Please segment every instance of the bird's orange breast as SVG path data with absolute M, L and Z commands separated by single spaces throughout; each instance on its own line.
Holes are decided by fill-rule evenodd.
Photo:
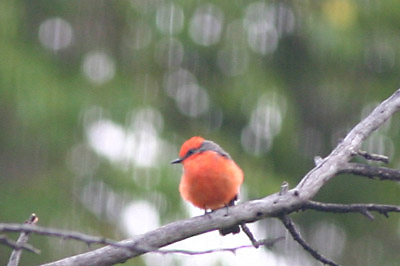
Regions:
M 239 192 L 240 185 L 243 183 L 243 171 L 238 167 L 234 161 L 213 151 L 204 151 L 187 158 L 183 163 L 183 174 L 179 188 L 182 197 L 196 206 L 203 209 L 217 209 L 226 206 Z

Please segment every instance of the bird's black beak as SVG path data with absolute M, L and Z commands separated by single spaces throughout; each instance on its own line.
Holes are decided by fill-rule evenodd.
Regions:
M 181 163 L 183 160 L 182 158 L 178 158 L 174 160 L 170 163 L 173 164 Z

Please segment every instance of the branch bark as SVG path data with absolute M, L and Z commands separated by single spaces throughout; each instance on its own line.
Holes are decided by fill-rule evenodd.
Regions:
M 22 249 L 14 249 L 11 255 L 7 266 L 18 266 L 21 257 L 22 251 Z M 27 243 L 29 238 L 29 232 L 21 232 L 19 237 L 17 241 L 16 240 L 16 245 L 25 246 L 26 246 Z M 25 221 L 25 224 L 35 227 L 35 225 L 38 221 L 38 217 L 33 212 L 29 218 L 29 219 Z
M 21 242 L 11 240 L 4 236 L 0 235 L 0 243 L 5 245 L 9 247 L 15 251 L 18 250 L 24 250 L 38 254 L 40 254 L 40 250 L 39 250 L 35 248 L 31 245 L 26 243 L 19 243 Z M 11 256 L 9 261 L 14 260 L 15 260 L 14 257 L 16 255 L 12 255 L 14 256 Z M 19 260 L 18 261 L 19 263 Z
M 299 184 L 293 189 L 289 190 L 285 193 L 276 193 L 261 199 L 247 202 L 229 208 L 229 216 L 225 210 L 218 210 L 209 214 L 169 224 L 147 233 L 119 242 L 122 245 L 128 246 L 129 249 L 112 246 L 108 246 L 46 264 L 47 266 L 88 265 L 110 265 L 123 262 L 131 258 L 181 240 L 210 231 L 228 227 L 237 224 L 254 222 L 267 217 L 281 217 L 286 214 L 299 210 L 318 193 L 322 186 L 339 173 L 359 150 L 363 141 L 374 131 L 378 128 L 396 112 L 400 109 L 400 90 L 397 90 L 394 94 L 374 109 L 372 113 L 353 128 L 348 134 L 328 156 L 318 161 L 318 165 L 305 175 Z
M 350 174 L 367 177 L 372 179 L 376 178 L 380 180 L 400 181 L 400 171 L 384 167 L 377 167 L 375 166 L 358 163 L 347 163 L 340 171 L 340 173 L 346 174 Z
M 308 201 L 310 202 L 305 203 L 302 208 L 303 210 L 310 209 L 318 211 L 328 212 L 335 213 L 360 213 L 366 216 L 373 221 L 374 217 L 369 212 L 373 211 L 377 212 L 387 217 L 389 212 L 395 212 L 400 213 L 400 206 L 395 205 L 375 204 L 372 203 L 368 204 L 358 203 L 360 204 L 344 204 L 324 203 L 312 201 Z
M 38 226 L 34 226 L 30 224 L 14 224 L 0 223 L 0 232 L 21 232 L 25 234 L 35 233 L 35 234 L 51 236 L 55 237 L 59 237 L 63 239 L 71 239 L 80 241 L 84 242 L 88 245 L 95 244 L 99 244 L 108 245 L 125 248 L 125 247 L 118 242 L 102 237 L 91 236 L 86 234 L 81 233 L 72 231 L 63 230 L 48 228 Z

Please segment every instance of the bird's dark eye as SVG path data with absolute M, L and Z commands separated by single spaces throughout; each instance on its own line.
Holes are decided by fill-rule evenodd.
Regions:
M 196 149 L 192 149 L 188 150 L 185 157 L 187 157 L 195 153 Z

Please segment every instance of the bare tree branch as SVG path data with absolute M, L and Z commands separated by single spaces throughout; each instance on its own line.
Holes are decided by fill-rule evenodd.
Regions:
M 17 249 L 19 248 L 13 250 L 9 259 L 8 266 L 18 266 L 22 252 L 22 248 Z M 25 246 L 28 241 L 29 237 L 29 232 L 21 232 L 19 237 L 15 244 L 18 246 Z M 33 212 L 29 218 L 29 219 L 25 221 L 25 224 L 33 226 L 39 221 L 38 217 Z
M 132 248 L 114 241 L 105 239 L 100 237 L 91 236 L 71 231 L 64 231 L 40 227 L 35 229 L 28 227 L 23 224 L 20 225 L 16 224 L 0 224 L 0 231 L 11 232 L 33 233 L 66 239 L 71 239 L 84 242 L 89 245 L 94 244 L 100 244 L 111 245 L 120 248 L 125 248 L 130 249 Z M 154 248 L 137 247 L 136 250 L 146 253 L 146 252 L 150 252 L 163 254 L 178 253 L 189 255 L 199 255 L 217 252 L 224 252 L 229 251 L 234 253 L 237 250 L 245 248 L 254 247 L 265 246 L 269 248 L 273 246 L 277 242 L 285 238 L 281 237 L 257 241 L 253 238 L 252 245 L 245 245 L 231 248 L 217 249 L 213 249 L 202 251 L 194 251 L 175 249 L 154 250 Z M 37 249 L 28 244 L 15 242 L 4 236 L 0 236 L 0 242 L 17 250 L 23 249 L 40 255 L 40 250 Z M 249 230 L 245 224 L 243 230 Z
M 371 114 L 354 127 L 328 156 L 319 160 L 317 166 L 307 173 L 296 187 L 282 194 L 276 193 L 261 199 L 243 203 L 230 208 L 228 214 L 223 210 L 218 210 L 205 216 L 200 216 L 166 225 L 150 232 L 119 242 L 122 245 L 126 245 L 132 249 L 108 246 L 50 263 L 46 265 L 99 265 L 110 265 L 126 261 L 131 258 L 181 240 L 210 231 L 228 227 L 233 225 L 252 222 L 268 217 L 278 217 L 301 209 L 308 201 L 314 197 L 321 187 L 340 172 L 360 149 L 362 142 L 374 131 L 378 128 L 396 112 L 400 109 L 400 90 L 397 90 L 394 94 L 374 109 Z
M 389 163 L 389 158 L 387 156 L 378 154 L 368 153 L 369 152 L 358 150 L 355 154 L 363 157 L 367 160 L 375 161 L 379 161 L 384 163 L 387 164 Z
M 40 250 L 37 249 L 32 246 L 32 245 L 24 243 L 19 243 L 15 241 L 11 240 L 4 236 L 0 235 L 0 243 L 1 243 L 15 250 L 24 250 L 35 253 L 36 254 L 40 254 Z
M 305 175 L 296 188 L 303 191 L 300 195 L 303 199 L 310 199 L 318 192 L 321 187 L 338 173 L 360 149 L 361 145 L 365 139 L 391 117 L 396 112 L 400 109 L 400 90 L 397 90 L 394 94 L 376 107 L 368 116 L 355 126 L 339 144 L 328 156 L 320 161 L 318 165 Z
M 317 251 L 307 244 L 295 227 L 295 226 L 292 220 L 287 215 L 283 215 L 280 219 L 295 241 L 299 243 L 305 250 L 317 260 L 323 263 L 324 264 L 334 266 L 339 266 L 336 263 L 326 258 L 317 252 Z
M 367 212 L 373 211 L 377 212 L 387 217 L 389 217 L 388 213 L 392 212 L 396 212 L 400 213 L 400 206 L 393 205 L 373 204 L 343 204 L 323 203 L 314 201 L 310 201 L 305 203 L 302 207 L 303 210 L 308 209 L 312 209 L 318 211 L 337 213 L 352 213 L 357 212 L 366 215 Z M 366 216 L 369 218 L 373 215 L 370 214 Z
M 252 244 L 255 248 L 258 248 L 260 244 L 255 238 L 254 236 L 246 224 L 245 225 L 244 223 L 240 225 L 241 228 L 243 232 L 247 235 L 250 240 Z
M 37 234 L 63 238 L 64 239 L 71 239 L 80 241 L 84 242 L 88 245 L 96 244 L 109 245 L 122 248 L 128 248 L 118 242 L 108 239 L 101 237 L 92 236 L 77 232 L 71 231 L 54 229 L 36 226 L 29 224 L 16 224 L 0 223 L 0 232 L 21 232 L 29 234 L 29 233 L 33 233 Z
M 227 248 L 213 249 L 201 251 L 194 251 L 175 249 L 162 249 L 151 251 L 154 253 L 167 254 L 171 254 L 171 253 L 175 254 L 196 255 L 200 255 L 213 253 L 220 252 L 229 252 L 236 253 L 237 250 L 241 249 L 250 248 L 254 248 L 254 247 L 253 243 L 252 245 L 245 245 L 232 248 Z M 278 238 L 266 239 L 259 241 L 257 241 L 257 246 L 264 246 L 268 248 L 270 248 L 277 242 L 284 239 L 284 237 L 276 237 Z
M 348 163 L 344 165 L 343 165 L 342 169 L 340 169 L 339 173 L 342 174 L 351 174 L 368 177 L 373 179 L 376 178 L 380 180 L 400 181 L 400 171 L 384 167 L 380 167 L 362 164 L 360 163 Z

